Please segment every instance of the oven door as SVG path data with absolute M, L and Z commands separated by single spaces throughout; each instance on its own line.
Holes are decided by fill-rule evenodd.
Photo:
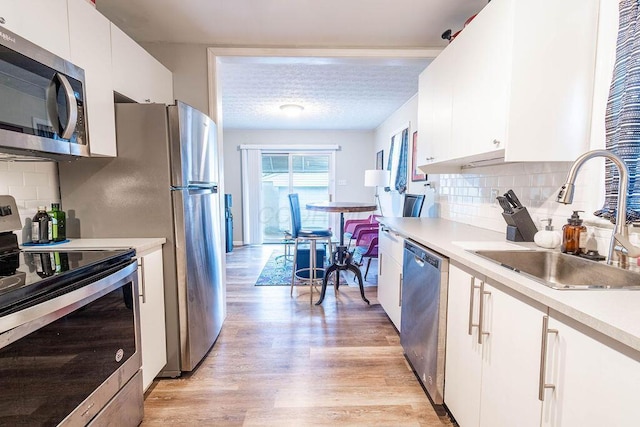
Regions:
M 132 389 L 127 385 L 141 367 L 139 328 L 139 309 L 137 299 L 137 263 L 133 261 L 124 267 L 120 266 L 99 275 L 96 281 L 36 305 L 0 318 L 0 367 L 0 425 L 87 425 L 122 389 L 127 388 L 129 401 Z M 134 393 L 138 413 L 133 415 L 136 424 L 142 420 L 143 393 L 141 383 Z

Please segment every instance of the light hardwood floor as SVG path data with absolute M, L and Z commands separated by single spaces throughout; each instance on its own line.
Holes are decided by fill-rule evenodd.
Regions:
M 341 286 L 338 296 L 331 287 L 322 306 L 309 305 L 308 287 L 298 289 L 291 299 L 288 286 L 253 286 L 274 246 L 236 248 L 227 257 L 227 290 L 228 312 L 221 334 L 213 348 L 196 370 L 178 379 L 158 379 L 146 394 L 143 426 L 169 425 L 238 426 L 317 426 L 321 425 L 402 426 L 434 426 L 451 425 L 446 415 L 436 413 L 404 358 L 397 332 L 377 301 L 374 287 L 365 287 L 370 306 L 362 301 L 357 287 Z

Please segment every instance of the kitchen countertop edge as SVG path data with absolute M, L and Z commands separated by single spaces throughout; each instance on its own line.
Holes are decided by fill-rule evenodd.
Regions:
M 80 238 L 78 239 L 69 239 L 69 242 L 48 246 L 21 246 L 22 250 L 29 251 L 56 250 L 72 251 L 75 250 L 97 250 L 126 249 L 131 248 L 135 249 L 138 256 L 150 250 L 161 246 L 166 243 L 166 238 Z
M 381 224 L 412 240 L 417 242 L 517 292 L 605 335 L 635 350 L 640 352 L 640 309 L 640 292 L 633 290 L 558 290 L 550 288 L 524 276 L 478 256 L 453 242 L 461 241 L 488 242 L 503 242 L 523 246 L 529 249 L 543 250 L 530 243 L 519 243 L 505 241 L 505 234 L 441 218 L 396 218 L 386 217 L 380 219 Z

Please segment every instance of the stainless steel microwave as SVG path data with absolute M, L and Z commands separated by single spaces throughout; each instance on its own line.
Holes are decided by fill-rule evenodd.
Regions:
M 9 31 L 0 27 L 0 153 L 21 156 L 32 156 L 58 159 L 69 158 L 69 156 L 89 156 L 89 147 L 85 106 L 85 91 L 84 70 Z

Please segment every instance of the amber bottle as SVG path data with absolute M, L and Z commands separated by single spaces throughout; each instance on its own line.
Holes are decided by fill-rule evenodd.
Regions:
M 562 230 L 563 232 L 561 248 L 561 252 L 571 254 L 580 254 L 585 246 L 586 244 L 586 240 L 587 228 L 582 224 L 583 220 L 579 217 L 579 213 L 584 211 L 574 211 L 572 215 L 568 220 L 568 223 L 563 226 Z

